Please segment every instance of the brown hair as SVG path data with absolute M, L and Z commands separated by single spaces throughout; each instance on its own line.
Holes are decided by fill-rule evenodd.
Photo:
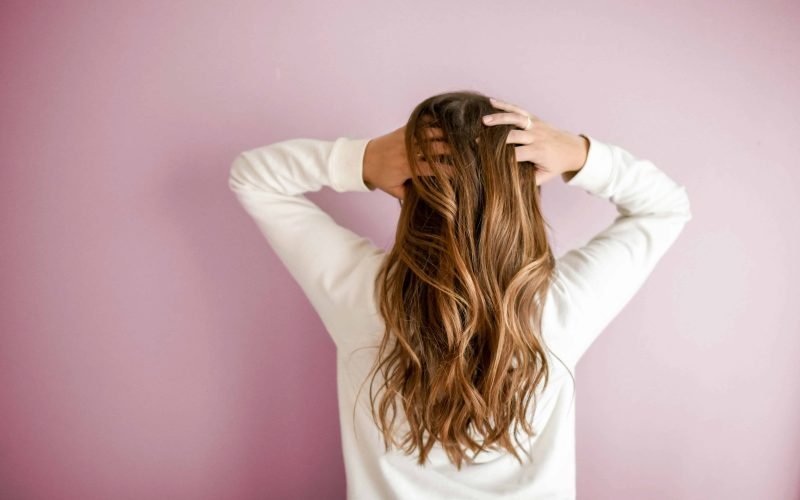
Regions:
M 386 328 L 371 372 L 370 397 L 372 416 L 383 436 L 387 452 L 395 444 L 409 454 L 419 449 L 418 464 L 423 465 L 434 443 L 438 441 L 459 471 L 463 461 L 472 461 L 465 451 L 505 448 L 522 464 L 508 431 L 521 427 L 529 435 L 536 434 L 525 414 L 539 384 L 547 385 L 550 372 L 541 331 L 541 312 L 555 265 L 540 205 L 541 187 L 536 185 L 534 163 L 516 161 L 514 146 L 505 142 L 514 125 L 484 126 L 481 116 L 498 112 L 485 95 L 468 90 L 434 95 L 415 106 L 405 129 L 406 148 L 413 177 L 407 181 L 394 244 L 383 262 L 375 279 L 376 295 Z M 452 155 L 435 155 L 427 129 L 440 129 Z M 410 428 L 399 443 L 392 434 L 399 401 Z M 416 150 L 433 170 L 422 176 Z M 377 395 L 372 392 L 377 373 L 384 375 Z M 482 443 L 470 436 L 471 429 L 482 438 Z M 382 396 L 376 408 L 376 397 L 382 390 Z

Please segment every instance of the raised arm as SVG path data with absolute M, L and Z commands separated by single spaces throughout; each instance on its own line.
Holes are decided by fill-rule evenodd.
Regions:
M 351 336 L 359 333 L 358 323 L 362 309 L 370 306 L 372 268 L 385 252 L 369 240 L 336 223 L 331 216 L 303 195 L 327 186 L 338 192 L 356 191 L 370 192 L 363 178 L 363 157 L 369 139 L 353 139 L 341 137 L 334 141 L 300 138 L 283 141 L 241 152 L 231 164 L 228 184 L 242 206 L 253 219 L 277 255 L 300 286 L 319 315 L 337 346 L 352 340 Z
M 649 160 L 636 158 L 623 148 L 602 142 L 590 136 L 582 135 L 591 142 L 586 161 L 577 173 L 565 173 L 562 177 L 567 185 L 580 188 L 592 195 L 611 202 L 616 206 L 618 214 L 612 223 L 582 246 L 570 250 L 557 259 L 555 279 L 548 298 L 555 323 L 549 326 L 565 337 L 553 339 L 564 347 L 571 364 L 575 365 L 596 338 L 638 291 L 659 261 L 692 217 L 686 188 L 676 183 Z

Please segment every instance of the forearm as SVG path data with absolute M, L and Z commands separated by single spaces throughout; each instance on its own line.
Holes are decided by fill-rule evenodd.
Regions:
M 592 236 L 585 244 L 572 248 L 557 259 L 556 276 L 552 289 L 558 310 L 563 311 L 559 318 L 563 331 L 569 332 L 570 356 L 575 363 L 597 336 L 622 309 L 641 287 L 662 257 L 674 242 L 692 216 L 686 188 L 678 183 L 648 160 L 636 157 L 621 147 L 602 142 L 589 135 L 590 147 L 586 163 L 576 172 L 572 173 L 567 185 L 579 188 L 616 206 L 617 214 L 606 228 Z

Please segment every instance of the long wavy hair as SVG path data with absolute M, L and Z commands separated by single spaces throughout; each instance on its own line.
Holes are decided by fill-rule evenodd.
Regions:
M 536 433 L 526 415 L 538 385 L 548 383 L 550 373 L 541 332 L 541 313 L 555 265 L 540 204 L 541 186 L 536 186 L 536 164 L 516 161 L 514 146 L 505 142 L 514 125 L 484 126 L 481 116 L 498 112 L 486 96 L 469 90 L 439 94 L 422 101 L 411 113 L 404 134 L 412 178 L 408 180 L 397 227 L 395 242 L 382 263 L 374 283 L 379 306 L 386 328 L 369 376 L 371 413 L 387 447 L 398 446 L 408 455 L 419 449 L 418 463 L 423 466 L 433 445 L 438 441 L 458 470 L 483 450 L 504 448 L 523 463 L 512 443 L 520 426 L 530 437 Z M 409 431 L 398 442 L 393 431 L 399 403 L 408 422 Z M 433 140 L 445 140 L 451 153 L 445 156 L 434 151 Z M 433 139 L 426 133 L 430 127 L 441 129 L 440 139 Z M 384 377 L 377 394 L 372 391 L 378 372 Z M 431 170 L 422 171 L 418 151 Z

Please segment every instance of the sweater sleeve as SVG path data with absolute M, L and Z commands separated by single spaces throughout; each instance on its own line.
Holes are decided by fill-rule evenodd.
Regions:
M 299 138 L 282 141 L 242 152 L 235 158 L 230 167 L 228 184 L 244 209 L 252 218 L 279 258 L 299 285 L 322 320 L 337 347 L 350 340 L 346 336 L 353 335 L 353 316 L 360 312 L 353 309 L 369 307 L 372 268 L 385 252 L 369 240 L 336 223 L 331 216 L 302 194 L 317 191 L 325 185 L 338 192 L 368 192 L 372 190 L 363 181 L 363 159 L 368 140 L 341 137 L 333 141 Z
M 641 287 L 657 263 L 676 239 L 692 216 L 686 188 L 678 184 L 647 159 L 638 159 L 621 147 L 601 142 L 595 138 L 585 135 L 590 144 L 585 165 L 565 184 L 585 190 L 589 194 L 614 203 L 618 215 L 606 228 L 595 235 L 586 243 L 570 250 L 556 260 L 556 272 L 551 289 L 560 335 L 565 338 L 555 340 L 565 347 L 565 353 L 574 367 L 597 337 L 624 307 Z

